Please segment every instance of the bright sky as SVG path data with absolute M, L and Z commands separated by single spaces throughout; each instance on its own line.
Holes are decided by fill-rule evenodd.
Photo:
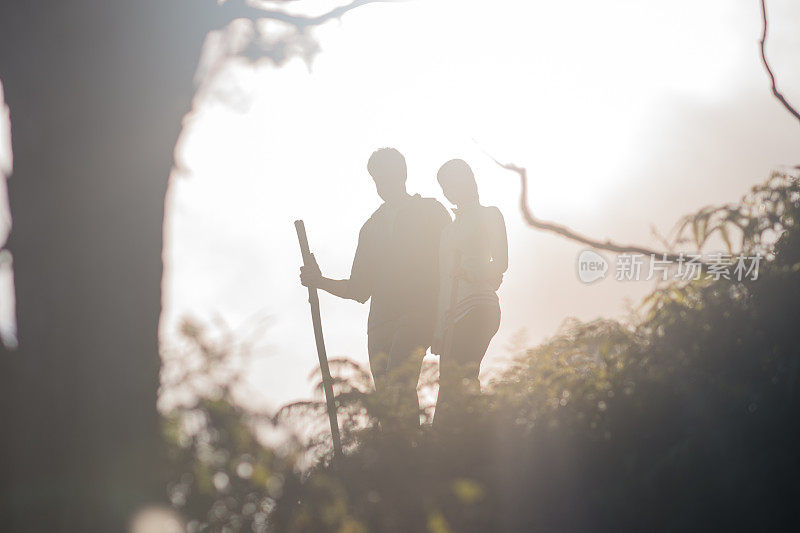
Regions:
M 312 32 L 321 49 L 310 67 L 298 56 L 279 67 L 263 62 L 255 66 L 239 59 L 226 62 L 201 90 L 193 116 L 189 117 L 177 152 L 185 171 L 172 173 L 167 204 L 164 298 L 161 339 L 168 350 L 181 317 L 192 316 L 216 330 L 223 322 L 240 337 L 253 333 L 255 325 L 269 319 L 248 372 L 248 402 L 275 407 L 311 393 L 308 376 L 317 363 L 305 289 L 298 284 L 299 251 L 292 221 L 302 217 L 324 275 L 347 278 L 360 226 L 380 202 L 365 166 L 370 153 L 380 146 L 394 146 L 406 155 L 409 168 L 408 190 L 443 199 L 434 178 L 440 164 L 457 156 L 469 161 L 476 173 L 483 203 L 501 208 L 509 226 L 510 268 L 500 292 L 503 320 L 483 368 L 499 364 L 515 350 L 509 346 L 529 346 L 553 334 L 566 317 L 621 316 L 653 286 L 649 283 L 603 281 L 587 286 L 576 279 L 575 262 L 581 246 L 526 228 L 519 215 L 517 178 L 494 165 L 479 148 L 528 168 L 531 179 L 531 203 L 536 215 L 563 223 L 592 236 L 658 247 L 650 228 L 667 233 L 679 217 L 706 204 L 734 201 L 778 165 L 800 163 L 800 129 L 772 98 L 759 59 L 760 14 L 757 0 L 574 1 L 554 2 L 422 0 L 364 6 Z M 790 0 L 771 0 L 770 60 L 787 95 L 799 103 L 800 6 Z M 366 306 L 322 295 L 322 316 L 329 357 L 345 356 L 366 363 Z

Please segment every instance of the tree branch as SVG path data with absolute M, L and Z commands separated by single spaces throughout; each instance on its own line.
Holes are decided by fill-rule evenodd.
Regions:
M 400 0 L 354 0 L 348 4 L 336 7 L 325 13 L 315 16 L 295 15 L 282 10 L 264 9 L 247 4 L 244 0 L 229 0 L 223 4 L 219 8 L 225 15 L 227 23 L 237 18 L 247 18 L 254 19 L 265 18 L 282 21 L 295 26 L 299 30 L 320 25 L 332 19 L 340 18 L 346 13 L 363 5 L 374 3 L 396 2 Z
M 603 241 L 597 240 L 580 234 L 565 226 L 556 223 L 541 220 L 534 216 L 529 207 L 527 199 L 527 172 L 525 168 L 508 163 L 501 163 L 492 156 L 487 154 L 496 164 L 505 169 L 519 174 L 521 184 L 520 203 L 520 208 L 527 224 L 534 228 L 553 233 L 595 249 L 603 250 L 617 253 L 640 254 L 648 256 L 654 255 L 659 259 L 674 262 L 686 259 L 678 255 L 653 250 L 633 245 L 620 245 L 609 240 Z
M 766 8 L 766 0 L 761 0 L 761 7 L 763 26 L 763 31 L 760 43 L 760 49 L 762 62 L 766 70 L 771 82 L 771 89 L 773 94 L 790 114 L 800 121 L 800 114 L 786 99 L 781 92 L 777 89 L 775 76 L 766 58 L 765 49 L 768 27 Z
M 592 248 L 617 253 L 632 253 L 662 257 L 668 261 L 679 261 L 680 256 L 670 253 L 660 252 L 634 245 L 622 245 L 609 240 L 602 241 L 580 234 L 565 226 L 552 222 L 541 220 L 534 216 L 529 207 L 527 197 L 527 172 L 525 168 L 508 163 L 502 163 L 484 151 L 498 166 L 518 174 L 521 182 L 520 206 L 524 219 L 529 226 L 556 234 L 565 238 Z M 771 82 L 771 89 L 773 94 L 788 112 L 800 121 L 800 114 L 787 100 L 777 88 L 775 77 L 766 57 L 765 46 L 768 29 L 768 23 L 766 9 L 766 0 L 761 0 L 761 6 L 763 29 L 760 45 L 761 58 Z

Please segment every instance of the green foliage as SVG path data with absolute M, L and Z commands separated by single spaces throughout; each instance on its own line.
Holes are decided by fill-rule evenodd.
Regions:
M 164 417 L 164 433 L 169 444 L 169 460 L 173 470 L 173 480 L 168 487 L 168 495 L 174 507 L 188 518 L 187 531 L 267 531 L 267 521 L 285 485 L 297 481 L 293 468 L 297 457 L 289 446 L 281 450 L 265 445 L 257 436 L 257 428 L 272 428 L 271 418 L 260 413 L 243 410 L 233 399 L 233 391 L 241 382 L 244 360 L 249 352 L 247 343 L 235 343 L 229 334 L 216 341 L 207 337 L 202 327 L 191 321 L 186 321 L 181 328 L 184 344 L 182 348 L 167 355 L 162 373 L 163 386 L 173 394 L 185 398 Z
M 682 218 L 676 227 L 674 240 L 676 244 L 692 241 L 698 249 L 702 249 L 709 239 L 716 233 L 721 237 L 729 252 L 733 252 L 732 235 L 738 235 L 740 239 L 740 253 L 767 253 L 776 236 L 797 224 L 797 203 L 800 198 L 800 186 L 795 176 L 786 171 L 775 171 L 765 183 L 753 187 L 749 193 L 739 203 L 720 206 L 706 206 L 696 213 Z M 691 230 L 691 239 L 686 235 Z
M 249 415 L 221 400 L 197 403 L 204 422 L 191 436 L 174 421 L 168 426 L 176 451 L 181 498 L 173 502 L 200 529 L 299 531 L 424 531 L 435 532 L 507 531 L 792 530 L 800 526 L 796 503 L 800 495 L 800 327 L 800 247 L 798 182 L 791 176 L 778 173 L 735 206 L 708 208 L 685 220 L 684 228 L 694 228 L 698 246 L 730 224 L 742 230 L 741 252 L 766 254 L 758 279 L 740 282 L 725 280 L 666 284 L 647 298 L 642 319 L 627 323 L 610 320 L 566 323 L 552 339 L 523 353 L 480 394 L 462 398 L 458 415 L 446 427 L 424 424 L 418 433 L 399 434 L 377 429 L 382 402 L 369 392 L 369 375 L 350 362 L 332 361 L 347 452 L 343 460 L 332 464 L 320 401 L 294 404 L 281 411 L 269 424 L 311 427 L 309 437 L 291 453 L 263 446 L 252 436 L 257 425 Z M 236 471 L 244 460 L 260 473 L 243 478 Z M 432 387 L 433 372 L 424 371 L 423 387 Z M 221 471 L 229 484 L 214 483 Z M 311 467 L 304 467 L 301 457 L 311 457 Z

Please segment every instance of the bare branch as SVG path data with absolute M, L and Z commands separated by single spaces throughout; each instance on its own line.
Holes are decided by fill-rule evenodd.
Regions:
M 508 163 L 502 163 L 490 155 L 486 154 L 500 167 L 518 174 L 521 182 L 520 208 L 527 224 L 532 227 L 560 235 L 568 239 L 585 245 L 592 248 L 617 253 L 643 254 L 648 256 L 653 255 L 660 259 L 676 262 L 685 259 L 676 254 L 661 252 L 633 245 L 620 245 L 609 240 L 601 241 L 582 235 L 565 226 L 556 223 L 541 220 L 534 216 L 529 207 L 527 199 L 527 172 L 525 168 Z
M 772 70 L 766 58 L 765 49 L 768 27 L 766 8 L 766 0 L 761 0 L 761 7 L 763 26 L 763 31 L 760 43 L 760 49 L 762 62 L 767 72 L 771 82 L 771 89 L 773 94 L 790 114 L 791 114 L 798 120 L 800 120 L 800 114 L 787 100 L 777 88 L 776 84 L 776 80 Z
M 631 253 L 660 256 L 669 261 L 678 261 L 682 257 L 668 252 L 660 252 L 634 245 L 621 245 L 610 240 L 602 241 L 580 234 L 565 226 L 552 222 L 541 220 L 534 216 L 530 209 L 527 199 L 527 172 L 525 168 L 509 163 L 502 163 L 484 151 L 498 166 L 518 174 L 521 182 L 520 206 L 524 219 L 529 226 L 556 234 L 565 238 L 592 248 L 617 253 Z M 766 11 L 766 0 L 761 0 L 761 7 L 763 26 L 763 31 L 760 43 L 761 59 L 771 81 L 771 89 L 773 94 L 791 115 L 800 121 L 800 114 L 787 100 L 777 88 L 774 74 L 766 58 L 765 47 L 768 29 L 768 23 Z
M 348 4 L 336 7 L 325 13 L 315 16 L 295 15 L 282 10 L 264 9 L 247 4 L 244 0 L 229 0 L 219 8 L 224 11 L 229 22 L 237 18 L 247 18 L 254 19 L 265 18 L 282 21 L 295 26 L 300 30 L 311 27 L 320 25 L 332 19 L 340 18 L 348 12 L 363 5 L 374 3 L 394 2 L 399 0 L 354 0 Z

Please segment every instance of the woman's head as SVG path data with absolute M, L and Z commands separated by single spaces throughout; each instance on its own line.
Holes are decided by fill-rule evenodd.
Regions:
M 462 159 L 453 159 L 442 165 L 437 174 L 437 179 L 447 200 L 455 205 L 464 205 L 478 202 L 478 193 L 477 186 L 473 172 L 469 165 Z

